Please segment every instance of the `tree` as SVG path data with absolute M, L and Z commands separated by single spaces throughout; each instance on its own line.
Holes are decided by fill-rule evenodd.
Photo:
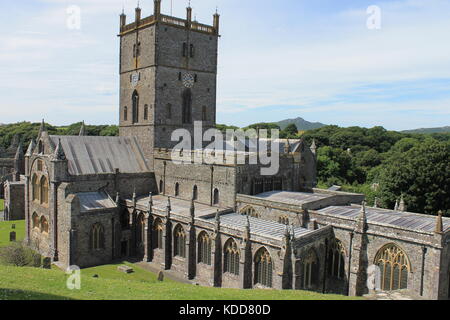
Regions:
M 441 142 L 428 138 L 423 142 L 410 149 L 406 152 L 394 152 L 382 167 L 380 174 L 380 196 L 384 206 L 392 208 L 395 202 L 403 192 L 408 211 L 431 214 L 436 214 L 439 210 L 448 211 L 445 213 L 450 214 L 450 142 Z

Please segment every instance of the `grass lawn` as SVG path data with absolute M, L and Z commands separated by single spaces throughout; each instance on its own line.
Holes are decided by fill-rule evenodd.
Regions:
M 316 293 L 303 291 L 249 290 L 227 289 L 203 287 L 187 284 L 183 284 L 168 280 L 157 282 L 155 274 L 133 265 L 136 273 L 128 274 L 121 273 L 117 270 L 117 265 L 107 265 L 98 267 L 81 270 L 81 290 L 70 290 L 66 288 L 67 275 L 62 271 L 57 269 L 47 270 L 27 267 L 23 268 L 4 266 L 0 266 L 0 300 L 33 300 L 40 299 L 44 300 L 63 299 L 116 300 L 337 300 L 356 299 L 337 295 L 323 295 Z M 100 278 L 92 278 L 95 273 Z
M 11 227 L 14 223 L 16 227 L 14 230 L 16 232 L 16 240 L 21 242 L 24 238 L 25 232 L 25 220 L 20 220 L 18 221 L 0 221 L 0 247 L 10 244 L 9 239 L 9 233 L 13 230 Z
M 204 287 L 175 282 L 166 277 L 163 283 L 156 280 L 158 275 L 126 262 L 119 264 L 111 264 L 81 270 L 81 290 L 69 290 L 66 286 L 67 274 L 55 267 L 49 270 L 27 267 L 0 266 L 0 300 L 35 300 L 72 299 L 95 300 L 343 300 L 356 298 L 337 295 L 324 295 L 307 291 L 249 290 L 225 289 Z M 17 239 L 22 240 L 24 236 L 24 221 L 14 221 L 12 222 L 0 222 L 0 247 L 9 244 L 9 234 L 12 224 L 16 224 Z M 117 266 L 123 264 L 133 266 L 135 273 L 127 274 L 117 271 Z M 98 274 L 98 279 L 92 276 Z
M 2 199 L 0 199 L 0 211 L 3 211 L 4 209 L 4 200 Z

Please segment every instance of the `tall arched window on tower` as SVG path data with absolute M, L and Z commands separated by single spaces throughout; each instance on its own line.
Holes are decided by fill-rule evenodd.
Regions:
M 180 184 L 177 182 L 175 185 L 175 196 L 179 196 L 180 192 Z
M 139 120 L 139 95 L 137 91 L 136 90 L 133 92 L 132 99 L 132 119 L 133 123 L 137 123 Z
M 32 189 L 33 201 L 39 201 L 40 193 L 40 184 L 38 183 L 38 179 L 36 175 L 33 175 L 32 182 Z
M 186 257 L 186 235 L 183 228 L 179 223 L 175 228 L 174 231 L 174 256 L 178 256 L 184 258 Z
M 124 121 L 128 121 L 128 110 L 127 106 L 125 106 L 123 112 L 123 119 Z
M 188 88 L 183 91 L 182 98 L 182 120 L 184 124 L 188 124 L 192 122 L 192 94 L 191 90 Z
M 43 216 L 42 216 L 40 220 L 40 231 L 45 234 L 48 234 L 49 230 L 49 227 L 47 219 Z
M 259 249 L 255 256 L 254 262 L 255 264 L 255 269 L 254 284 L 260 284 L 266 287 L 272 287 L 272 275 L 273 269 L 272 262 L 270 254 L 265 247 Z
M 49 190 L 48 181 L 46 177 L 44 175 L 41 179 L 40 184 L 40 200 L 41 204 L 43 204 L 47 205 L 49 202 Z
M 39 218 L 36 212 L 34 212 L 32 216 L 32 225 L 33 229 L 39 229 L 40 225 L 39 227 L 40 222 Z
M 235 275 L 239 275 L 239 261 L 240 259 L 239 254 L 239 250 L 236 243 L 233 239 L 230 238 L 225 244 L 224 249 L 224 272 L 227 273 L 227 272 Z
M 376 265 L 380 268 L 381 276 L 381 290 L 386 291 L 405 289 L 408 287 L 408 275 L 411 270 L 409 259 L 406 254 L 401 248 L 394 244 L 388 244 L 380 249 L 377 254 L 374 263 Z

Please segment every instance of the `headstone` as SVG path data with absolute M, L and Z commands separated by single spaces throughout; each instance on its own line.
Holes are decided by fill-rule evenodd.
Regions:
M 34 255 L 33 260 L 33 266 L 38 268 L 41 267 L 42 263 L 41 257 L 38 253 L 37 255 Z
M 43 257 L 42 263 L 42 267 L 45 269 L 51 269 L 51 258 L 47 257 L 45 257 L 44 259 Z
M 164 272 L 162 271 L 161 270 L 158 274 L 158 281 L 162 282 L 163 280 L 164 282 Z
M 121 265 L 123 266 L 119 266 L 118 269 L 117 267 L 118 271 L 125 273 L 128 273 L 126 274 L 134 272 L 133 268 L 130 267 L 125 265 Z
M 10 242 L 15 242 L 16 240 L 16 232 L 12 231 L 11 233 L 10 231 Z
M 99 275 L 98 274 L 94 274 L 93 277 L 94 278 L 99 278 Z
M 11 228 L 14 229 L 16 229 L 16 225 L 14 224 L 12 224 Z

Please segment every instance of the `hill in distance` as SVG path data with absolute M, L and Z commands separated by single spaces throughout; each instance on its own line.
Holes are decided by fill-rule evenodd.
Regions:
M 290 124 L 294 123 L 299 131 L 304 131 L 308 130 L 317 129 L 326 126 L 325 124 L 317 122 L 311 122 L 307 121 L 300 117 L 293 119 L 289 119 L 278 122 L 275 124 L 278 124 L 282 130 L 284 129 Z
M 444 126 L 446 127 L 428 128 L 423 128 L 411 130 L 407 130 L 401 132 L 405 133 L 445 133 L 450 132 L 450 126 Z

